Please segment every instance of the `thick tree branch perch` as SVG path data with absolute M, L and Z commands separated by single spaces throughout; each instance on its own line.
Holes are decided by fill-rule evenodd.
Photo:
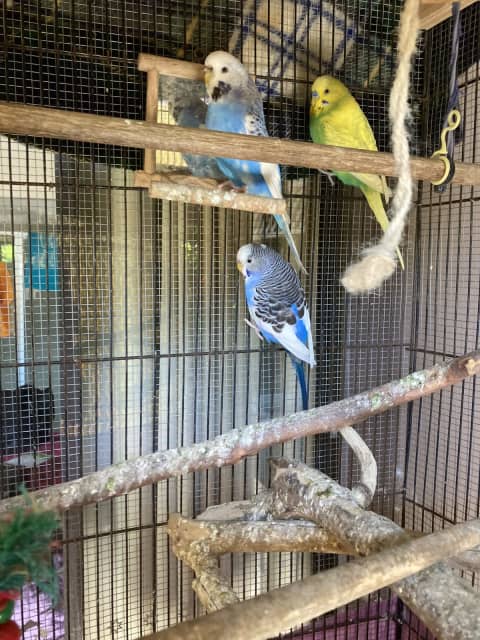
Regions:
M 397 582 L 428 567 L 442 559 L 480 544 L 480 521 L 476 520 L 414 540 L 407 541 L 396 547 L 315 575 L 304 580 L 270 592 L 253 599 L 233 605 L 209 615 L 148 636 L 143 640 L 202 640 L 225 637 L 227 629 L 229 640 L 260 640 L 268 638 L 379 589 Z M 479 626 L 471 631 L 478 635 L 461 636 L 457 634 L 448 636 L 450 639 L 463 637 L 478 638 Z M 452 597 L 452 604 L 459 605 Z
M 398 525 L 384 517 L 360 508 L 349 490 L 339 486 L 327 476 L 299 462 L 280 458 L 272 461 L 273 471 L 272 490 L 268 496 L 268 508 L 275 517 L 294 514 L 317 523 L 331 535 L 336 535 L 340 544 L 351 547 L 354 555 L 367 555 L 405 542 L 411 537 Z M 453 638 L 468 640 L 480 637 L 480 602 L 477 593 L 442 563 L 428 570 L 392 586 L 394 590 L 434 634 L 438 640 L 449 640 Z M 451 556 L 460 553 L 459 549 Z
M 219 149 L 228 148 L 230 156 L 240 159 L 276 163 L 281 159 L 282 164 L 324 170 L 357 171 L 393 176 L 398 173 L 392 154 L 270 138 L 234 134 L 198 129 L 191 129 L 178 126 L 145 122 L 11 103 L 0 102 L 0 130 L 5 133 L 115 145 L 137 148 L 169 150 L 216 157 Z M 425 180 L 440 180 L 444 172 L 444 165 L 440 160 L 411 157 L 411 170 L 414 178 Z M 457 163 L 452 182 L 465 185 L 480 184 L 480 164 Z
M 269 552 L 314 551 L 336 553 L 345 553 L 336 539 L 311 522 L 283 521 L 256 522 L 252 521 L 193 520 L 185 518 L 178 514 L 174 514 L 169 518 L 167 530 L 176 556 L 193 569 L 195 576 L 192 586 L 208 612 L 216 611 L 239 600 L 229 583 L 221 576 L 217 561 L 217 557 L 230 552 Z M 223 506 L 227 515 L 231 513 L 228 504 Z M 216 514 L 219 518 L 221 509 L 217 509 Z
M 222 582 L 214 557 L 228 552 L 281 551 L 312 551 L 354 555 L 365 555 L 392 547 L 424 536 L 415 532 L 406 532 L 393 522 L 372 512 L 364 511 L 359 505 L 353 491 L 344 488 L 324 474 L 297 461 L 279 458 L 272 461 L 274 472 L 271 490 L 257 498 L 255 508 L 247 501 L 210 507 L 197 521 L 187 520 L 177 515 L 169 520 L 169 534 L 173 540 L 175 552 L 197 572 L 194 587 L 208 611 L 215 611 L 226 598 L 225 591 L 230 589 L 231 598 L 238 599 L 226 582 Z M 462 580 L 451 572 L 446 566 L 441 564 L 397 584 L 392 587 L 436 635 L 438 639 L 446 640 L 455 637 L 464 640 L 477 637 L 471 634 L 480 633 L 480 605 L 477 594 Z M 319 525 L 310 529 L 305 521 L 277 519 L 293 516 L 307 518 Z M 258 517 L 271 518 L 265 522 L 243 520 L 254 513 Z M 459 560 L 471 559 L 476 549 L 457 556 Z M 219 585 L 210 577 L 212 565 Z
M 167 478 L 212 467 L 220 467 L 238 462 L 244 458 L 274 444 L 305 436 L 336 431 L 416 399 L 427 396 L 448 386 L 458 383 L 480 371 L 480 352 L 476 351 L 466 355 L 408 375 L 400 379 L 340 401 L 306 411 L 233 430 L 212 440 L 186 447 L 157 452 L 120 463 L 76 480 L 33 492 L 32 496 L 42 508 L 63 512 L 71 508 L 102 501 Z M 22 504 L 22 498 L 18 497 L 0 501 L 0 513 Z
M 316 551 L 324 553 L 340 553 L 345 554 L 346 550 L 339 541 L 314 523 L 307 521 L 289 520 L 251 521 L 192 520 L 174 513 L 169 519 L 167 531 L 172 541 L 175 553 L 183 559 L 192 555 L 192 546 L 200 550 L 201 555 L 208 554 L 216 556 L 234 552 L 269 552 Z M 189 565 L 193 566 L 191 562 L 186 560 Z

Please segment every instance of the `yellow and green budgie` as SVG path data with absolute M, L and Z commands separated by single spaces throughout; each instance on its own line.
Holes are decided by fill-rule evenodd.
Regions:
M 315 143 L 375 151 L 378 150 L 373 132 L 367 119 L 360 106 L 348 89 L 342 82 L 330 76 L 321 76 L 313 82 L 310 112 L 310 134 Z M 366 173 L 353 173 L 338 171 L 333 171 L 334 175 L 344 184 L 357 187 L 361 190 L 383 231 L 388 227 L 389 221 L 383 204 L 382 195 L 387 204 L 391 193 L 384 176 L 380 176 Z M 403 270 L 404 265 L 401 253 L 397 248 L 399 260 Z

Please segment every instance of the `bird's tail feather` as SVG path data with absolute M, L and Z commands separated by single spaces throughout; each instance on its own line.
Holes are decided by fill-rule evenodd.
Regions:
M 362 191 L 370 207 L 374 214 L 377 221 L 384 232 L 385 232 L 389 224 L 389 220 L 386 214 L 383 204 L 381 195 L 379 192 L 375 191 L 369 187 L 363 187 Z M 402 270 L 405 268 L 403 258 L 399 248 L 397 246 L 397 253 Z
M 289 225 L 286 219 L 283 214 L 275 214 L 274 217 L 280 229 L 285 236 L 293 255 L 301 270 L 306 274 L 308 273 L 302 263 L 299 253 L 296 247 L 295 242 L 290 230 Z
M 297 358 L 291 357 L 294 366 L 301 390 L 303 411 L 308 409 L 308 394 L 305 377 L 303 362 Z

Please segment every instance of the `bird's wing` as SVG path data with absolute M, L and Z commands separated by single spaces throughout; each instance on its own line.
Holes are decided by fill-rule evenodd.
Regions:
M 266 126 L 263 110 L 263 106 L 260 100 L 250 105 L 249 105 L 245 112 L 244 122 L 245 132 L 249 135 L 268 137 L 268 132 Z
M 374 134 L 368 121 L 360 106 L 352 96 L 347 102 L 339 105 L 327 115 L 322 123 L 326 144 L 372 151 L 378 150 Z M 365 185 L 373 190 L 383 194 L 387 202 L 391 194 L 384 176 L 356 172 L 352 174 Z
M 299 359 L 308 363 L 311 363 L 310 353 L 306 345 L 300 340 L 296 334 L 295 329 L 291 324 L 285 324 L 278 332 L 274 329 L 273 325 L 266 321 L 259 318 L 255 312 L 255 323 L 263 335 L 271 342 L 276 342 L 279 344 L 290 353 Z
M 384 195 L 387 202 L 391 194 L 390 190 L 386 184 L 384 177 L 378 175 L 362 173 L 354 173 L 353 175 L 366 186 L 373 190 L 379 193 Z M 385 193 L 385 188 L 387 189 L 387 193 Z
M 279 301 L 277 296 L 271 296 L 265 287 L 257 287 L 252 302 L 251 312 L 257 326 L 267 340 L 278 343 L 294 356 L 312 366 L 315 364 L 309 315 L 306 307 L 304 293 L 302 288 L 295 292 L 290 292 L 296 300 L 293 302 L 284 296 L 284 301 Z M 283 283 L 278 283 L 281 288 Z
M 307 341 L 310 359 L 308 361 L 311 367 L 316 365 L 314 349 L 313 344 L 313 339 L 312 335 L 310 318 L 308 309 L 306 306 L 304 315 L 303 320 L 307 334 L 308 342 Z
M 270 192 L 272 198 L 276 198 L 278 199 L 283 198 L 281 178 L 280 170 L 278 165 L 274 164 L 261 162 L 260 165 L 260 169 L 262 176 L 266 183 Z
M 246 113 L 244 122 L 245 126 L 245 132 L 249 135 L 268 137 L 261 101 L 256 101 Z M 272 198 L 283 198 L 280 170 L 278 164 L 259 162 L 261 174 L 267 185 Z

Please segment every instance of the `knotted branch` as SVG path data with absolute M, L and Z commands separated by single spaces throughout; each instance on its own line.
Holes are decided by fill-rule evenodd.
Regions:
M 324 474 L 297 461 L 279 458 L 272 461 L 273 473 L 272 488 L 253 502 L 232 503 L 209 508 L 196 522 L 172 515 L 168 529 L 177 554 L 197 572 L 194 587 L 208 611 L 214 611 L 228 604 L 238 602 L 238 598 L 226 581 L 220 576 L 216 557 L 225 553 L 239 551 L 315 551 L 364 556 L 373 554 L 366 574 L 342 566 L 287 587 L 288 608 L 277 591 L 199 620 L 150 636 L 149 640 L 220 637 L 228 624 L 230 638 L 266 638 L 391 583 L 394 590 L 440 640 L 455 638 L 469 640 L 480 637 L 480 604 L 477 593 L 444 564 L 429 565 L 459 553 L 459 559 L 469 559 L 476 551 L 463 551 L 479 544 L 480 520 L 448 530 L 451 537 L 446 545 L 436 536 L 413 537 L 387 518 L 363 509 L 352 491 L 343 487 Z M 431 545 L 440 543 L 433 561 Z M 267 521 L 245 521 L 253 515 Z M 364 580 L 360 592 L 356 580 Z

